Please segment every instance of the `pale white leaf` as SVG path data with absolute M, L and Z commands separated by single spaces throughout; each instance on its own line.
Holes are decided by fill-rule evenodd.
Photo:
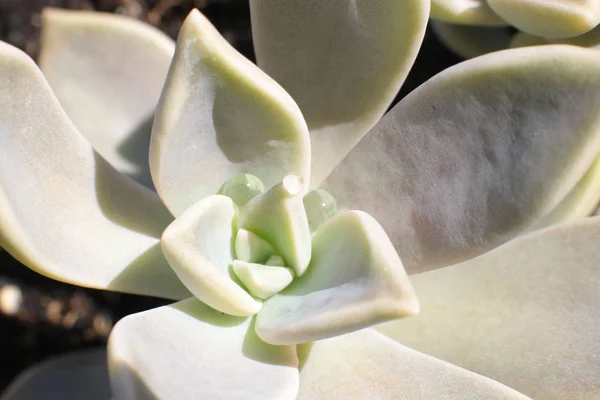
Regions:
M 312 187 L 316 187 L 332 170 L 384 113 L 402 85 L 416 57 L 424 36 L 430 5 L 430 0 L 293 0 L 289 1 L 271 0 L 251 0 L 252 33 L 258 65 L 288 91 L 300 107 L 311 132 L 312 160 Z
M 0 400 L 107 400 L 111 398 L 110 384 L 106 362 L 106 351 L 98 349 L 79 351 L 56 357 L 44 361 L 26 370 L 17 377 L 0 396 Z
M 76 285 L 181 299 L 190 294 L 176 277 L 161 253 L 159 242 L 160 235 L 172 218 L 155 193 L 124 176 L 98 155 L 68 119 L 39 69 L 30 58 L 15 48 L 0 42 L 0 157 L 0 244 L 23 264 L 46 276 Z
M 394 243 L 409 274 L 452 264 L 483 253 L 516 235 L 554 209 L 577 184 L 596 159 L 600 149 L 600 51 L 569 46 L 539 46 L 500 51 L 463 62 L 440 73 L 409 95 L 390 111 L 337 168 L 323 185 L 336 199 L 341 208 L 358 208 L 374 216 L 382 225 Z
M 571 37 L 583 34 L 597 26 L 600 22 L 600 2 L 595 0 L 487 0 L 488 5 L 502 18 L 515 27 L 524 32 L 537 36 L 552 38 Z
M 225 182 L 241 173 L 249 173 L 258 177 L 267 188 L 279 182 L 288 174 L 297 174 L 308 182 L 310 178 L 310 141 L 306 124 L 296 103 L 276 82 L 236 51 L 198 11 L 194 9 L 186 19 L 179 34 L 174 58 L 157 111 L 153 127 L 150 151 L 150 166 L 154 183 L 160 196 L 171 211 L 177 216 L 204 197 L 215 194 Z
M 300 373 L 300 390 L 297 400 L 366 399 L 427 400 L 526 400 L 527 397 L 497 382 L 396 343 L 371 329 L 361 331 L 314 343 L 308 349 L 309 353 Z
M 492 52 L 502 50 L 508 48 L 512 40 L 512 36 L 504 27 L 487 27 L 463 25 L 453 24 L 440 21 L 432 21 L 431 27 L 441 42 L 453 52 L 466 59 L 475 57 Z
M 150 134 L 152 119 L 168 70 L 174 50 L 174 41 L 154 27 L 134 19 L 106 13 L 45 8 L 42 13 L 41 47 L 39 65 L 70 119 L 92 145 L 112 166 L 147 186 L 152 186 L 148 162 Z
M 215 309 L 228 314 L 240 316 L 255 315 L 261 308 L 261 302 L 256 300 L 234 281 L 231 269 L 237 223 L 237 210 L 233 202 L 229 197 L 214 195 L 201 200 L 187 210 L 168 226 L 162 235 L 161 246 L 164 254 L 177 275 L 194 296 Z
M 431 18 L 437 20 L 455 24 L 468 25 L 493 26 L 503 26 L 508 24 L 494 12 L 488 5 L 486 0 L 431 0 Z
M 487 254 L 464 263 L 411 277 L 416 290 L 419 294 L 422 307 L 421 315 L 417 318 L 381 325 L 380 331 L 396 339 L 401 343 L 504 383 L 536 399 L 569 399 L 590 400 L 600 398 L 600 250 L 600 218 L 594 217 L 556 226 L 518 238 Z
M 250 319 L 224 315 L 192 298 L 179 303 L 128 316 L 117 323 L 109 339 L 109 369 L 114 398 L 132 400 L 166 399 L 171 400 L 205 399 L 216 400 L 295 400 L 299 385 L 298 362 L 295 346 L 271 346 L 261 341 L 256 335 Z
M 320 226 L 313 236 L 313 250 L 311 262 L 305 275 L 296 279 L 289 288 L 265 301 L 263 308 L 257 317 L 256 329 L 259 336 L 268 343 L 279 344 L 291 344 L 318 340 L 342 334 L 391 319 L 410 316 L 418 313 L 418 301 L 401 262 L 392 244 L 379 224 L 369 215 L 359 211 L 347 211 L 339 214 Z

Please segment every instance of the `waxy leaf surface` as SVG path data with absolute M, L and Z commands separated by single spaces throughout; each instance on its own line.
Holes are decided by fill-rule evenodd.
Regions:
M 263 342 L 256 336 L 251 319 L 224 315 L 192 298 L 179 303 L 128 316 L 118 322 L 111 334 L 108 348 L 110 374 L 114 399 L 143 400 L 165 399 L 174 400 L 200 399 L 223 400 L 241 400 L 254 399 L 295 400 L 299 382 L 298 361 L 295 346 L 272 346 Z
M 263 308 L 257 317 L 256 329 L 259 336 L 270 344 L 290 344 L 307 342 L 339 335 L 387 320 L 415 315 L 419 308 L 417 298 L 395 249 L 379 224 L 369 215 L 359 211 L 347 211 L 337 215 L 321 226 L 313 235 L 313 250 L 311 262 L 305 275 L 293 282 L 289 288 L 265 301 Z
M 289 174 L 300 175 L 307 183 L 310 178 L 310 147 L 308 131 L 300 111 L 292 98 L 271 78 L 235 50 L 205 18 L 195 9 L 186 19 L 179 34 L 175 54 L 154 121 L 150 151 L 150 166 L 154 183 L 161 198 L 174 215 L 178 215 L 202 198 L 215 194 L 225 182 L 241 173 L 249 173 L 259 178 L 267 189 Z
M 316 187 L 332 170 L 384 113 L 402 85 L 416 57 L 424 36 L 429 10 L 429 0 L 326 0 L 294 0 L 290 1 L 270 0 L 250 0 L 253 38 L 258 65 L 270 76 L 283 86 L 298 104 L 311 132 L 312 162 L 312 187 Z
M 39 61 L 40 67 L 70 119 L 92 145 L 112 166 L 147 186 L 152 186 L 148 162 L 151 122 L 168 70 L 174 50 L 174 42 L 159 30 L 132 18 L 96 12 L 67 11 L 56 9 L 45 9 L 42 14 L 41 50 Z
M 299 400 L 360 399 L 405 399 L 468 400 L 527 400 L 527 397 L 497 382 L 398 344 L 371 329 L 361 331 L 314 343 L 311 347 L 307 359 L 301 368 Z
M 436 20 L 443 21 L 450 23 L 465 25 L 500 26 L 508 24 L 503 20 L 489 7 L 486 0 L 432 0 L 431 9 L 431 18 Z
M 410 277 L 423 305 L 419 318 L 380 325 L 378 329 L 403 344 L 504 383 L 536 399 L 600 399 L 600 250 L 600 217 L 594 217 L 552 227 L 520 237 L 489 253 L 464 263 Z
M 233 261 L 233 245 L 235 238 L 237 219 L 237 210 L 231 198 L 219 195 L 214 195 L 201 200 L 178 217 L 162 234 L 161 245 L 164 254 L 177 275 L 194 296 L 217 310 L 231 315 L 244 316 L 254 315 L 261 309 L 261 302 L 255 300 L 233 280 L 230 269 Z
M 448 69 L 431 79 L 409 95 L 385 116 L 337 168 L 322 186 L 335 197 L 341 208 L 352 207 L 366 211 L 380 222 L 394 243 L 409 274 L 452 264 L 485 252 L 511 238 L 554 209 L 577 184 L 598 156 L 600 146 L 600 52 L 569 46 L 540 46 L 502 51 L 469 60 Z
M 553 38 L 572 37 L 586 33 L 600 23 L 600 2 L 596 0 L 486 0 L 490 7 L 501 17 L 519 30 L 537 36 Z
M 179 299 L 188 297 L 189 293 L 176 277 L 161 253 L 159 243 L 161 233 L 173 218 L 154 193 L 118 172 L 100 156 L 70 122 L 40 71 L 31 59 L 19 50 L 0 42 L 0 157 L 0 245 L 25 265 L 46 276 L 77 285 Z

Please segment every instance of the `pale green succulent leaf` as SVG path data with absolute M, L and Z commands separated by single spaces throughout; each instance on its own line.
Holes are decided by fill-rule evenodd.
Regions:
M 421 300 L 422 310 L 419 318 L 385 324 L 377 329 L 406 345 L 502 382 L 536 399 L 573 399 L 590 400 L 600 398 L 600 292 L 600 218 L 594 217 L 555 226 L 520 237 L 489 253 L 461 264 L 411 277 Z
M 303 275 L 311 259 L 311 234 L 307 217 L 303 202 L 303 197 L 306 193 L 305 186 L 300 177 L 293 175 L 288 175 L 282 181 L 263 193 L 252 199 L 240 212 L 239 227 L 256 234 L 272 245 L 276 251 L 283 259 L 286 265 L 294 270 L 297 276 Z
M 97 12 L 70 11 L 55 9 L 45 9 L 42 13 L 41 47 L 39 65 L 70 119 L 92 145 L 112 166 L 147 186 L 152 187 L 148 161 L 151 122 L 168 70 L 174 50 L 174 42 L 156 28 L 131 18 Z
M 233 269 L 236 275 L 252 295 L 261 299 L 266 299 L 281 291 L 291 283 L 294 278 L 294 274 L 291 269 L 281 266 L 265 265 L 245 262 L 240 260 L 234 260 L 233 265 Z
M 466 59 L 475 57 L 492 52 L 502 50 L 508 48 L 511 42 L 512 36 L 505 28 L 462 25 L 453 24 L 440 21 L 432 21 L 431 27 L 441 42 L 447 47 L 455 53 Z
M 554 39 L 550 40 L 551 43 L 564 44 L 574 45 L 584 47 L 588 47 L 598 49 L 600 49 L 600 26 L 597 27 L 586 33 L 585 34 L 570 38 L 564 38 Z
M 537 36 L 552 38 L 571 37 L 583 34 L 597 26 L 600 22 L 600 2 L 594 0 L 486 0 L 492 10 L 513 26 L 524 32 Z
M 548 214 L 537 221 L 534 225 L 529 228 L 529 232 L 553 225 L 588 216 L 594 213 L 595 210 L 600 202 L 600 158 L 597 158 L 585 174 L 577 184 L 553 211 Z
M 253 39 L 258 65 L 288 91 L 298 104 L 306 120 L 311 133 L 312 159 L 312 187 L 316 187 L 384 113 L 402 85 L 416 57 L 424 36 L 430 5 L 430 0 L 351 0 L 294 0 L 290 1 L 270 0 L 250 0 Z
M 110 385 L 106 361 L 106 351 L 102 349 L 95 349 L 91 350 L 82 350 L 51 358 L 33 366 L 21 373 L 2 393 L 0 400 L 41 400 L 45 399 L 76 400 L 108 400 L 111 396 Z
M 454 24 L 486 26 L 503 26 L 508 24 L 494 12 L 488 5 L 486 0 L 431 0 L 431 18 L 436 20 Z
M 402 263 L 389 239 L 379 224 L 368 214 L 358 211 L 345 211 L 334 217 L 320 227 L 313 235 L 313 250 L 311 262 L 305 275 L 292 283 L 287 289 L 265 301 L 263 308 L 257 317 L 256 330 L 258 335 L 269 344 L 292 344 L 319 340 L 357 330 L 384 321 L 418 314 L 418 300 L 405 272 Z
M 383 226 L 395 245 L 409 273 L 414 273 L 456 263 L 485 252 L 511 238 L 554 209 L 580 180 L 597 157 L 600 147 L 600 52 L 571 46 L 541 46 L 500 51 L 463 62 L 440 73 L 409 95 L 387 114 L 337 168 L 323 185 L 336 199 L 340 207 L 356 207 L 373 215 Z
M 68 119 L 41 72 L 32 60 L 22 52 L 4 43 L 0 43 L 0 153 L 0 245 L 25 265 L 46 276 L 75 285 L 179 299 L 189 297 L 189 293 L 176 277 L 161 253 L 159 243 L 160 234 L 173 219 L 154 192 L 136 183 L 116 170 L 96 153 Z
M 545 45 L 550 44 L 548 39 L 536 36 L 523 32 L 517 32 L 512 38 L 508 47 L 511 48 L 515 48 L 533 46 Z
M 176 274 L 193 295 L 215 309 L 231 315 L 248 316 L 256 314 L 261 308 L 261 302 L 257 301 L 235 282 L 231 274 L 230 268 L 233 262 L 233 244 L 235 240 L 237 210 L 232 200 L 227 196 L 215 195 L 203 199 L 187 210 L 168 226 L 162 235 L 161 246 L 164 254 Z
M 162 399 L 176 400 L 197 399 L 230 400 L 264 399 L 295 400 L 299 385 L 298 360 L 295 346 L 272 346 L 263 342 L 256 336 L 251 319 L 223 315 L 193 298 L 179 303 L 128 316 L 117 323 L 110 336 L 108 348 L 110 378 L 115 399 L 141 400 Z
M 405 399 L 466 400 L 527 400 L 527 397 L 497 382 L 448 363 L 398 344 L 371 329 L 361 331 L 314 343 L 300 373 L 300 389 L 297 400 L 362 399 Z
M 272 266 L 285 266 L 285 263 L 282 257 L 278 255 L 271 255 L 273 256 L 269 257 L 265 264 L 265 265 Z
M 306 124 L 295 102 L 276 82 L 236 51 L 198 11 L 194 9 L 185 21 L 179 34 L 175 54 L 155 117 L 150 148 L 150 167 L 154 183 L 160 196 L 172 213 L 177 216 L 201 199 L 216 193 L 226 181 L 242 173 L 248 173 L 257 176 L 268 189 L 288 174 L 297 174 L 307 182 L 310 178 L 310 140 Z
M 511 47 L 518 47 L 551 44 L 561 44 L 572 45 L 591 48 L 600 49 L 600 27 L 597 27 L 586 33 L 581 35 L 569 38 L 554 38 L 552 39 L 535 36 L 522 32 L 517 33 L 513 38 L 511 45 Z
M 256 263 L 264 263 L 274 254 L 274 250 L 272 246 L 258 235 L 245 229 L 238 229 L 235 240 L 235 258 L 245 262 Z

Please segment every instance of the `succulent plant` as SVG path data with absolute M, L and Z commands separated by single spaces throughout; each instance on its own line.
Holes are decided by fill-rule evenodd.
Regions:
M 432 26 L 438 37 L 452 50 L 466 59 L 502 49 L 533 45 L 556 44 L 569 44 L 588 47 L 596 47 L 600 45 L 600 4 L 599 0 L 551 0 L 547 1 L 531 0 L 432 0 L 431 16 L 434 20 Z
M 78 285 L 169 298 L 180 302 L 123 318 L 115 327 L 108 342 L 109 386 L 103 353 L 76 354 L 38 368 L 6 392 L 5 400 L 52 393 L 59 398 L 169 399 L 470 398 L 594 398 L 598 396 L 600 320 L 599 257 L 594 244 L 600 235 L 600 220 L 592 215 L 600 198 L 597 158 L 600 148 L 600 52 L 569 46 L 543 46 L 502 51 L 458 64 L 426 82 L 383 116 L 417 56 L 429 14 L 429 1 L 250 1 L 258 67 L 236 52 L 197 10 L 189 14 L 175 44 L 154 29 L 133 20 L 101 14 L 46 10 L 43 19 L 41 70 L 25 54 L 6 44 L 0 45 L 0 107 L 0 244 L 21 262 L 46 276 Z M 356 331 L 367 326 L 417 312 L 416 296 L 405 272 L 411 273 L 424 315 Z M 502 245 L 526 230 L 535 231 Z

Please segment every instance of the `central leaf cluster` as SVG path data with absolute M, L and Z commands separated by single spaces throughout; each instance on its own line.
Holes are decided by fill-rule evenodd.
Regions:
M 230 197 L 239 209 L 238 229 L 235 240 L 235 258 L 231 267 L 235 279 L 254 297 L 265 300 L 287 287 L 296 276 L 302 276 L 308 267 L 311 257 L 311 232 L 328 219 L 334 216 L 336 212 L 335 200 L 327 193 L 321 190 L 315 190 L 305 196 L 305 188 L 301 178 L 295 175 L 288 175 L 281 182 L 265 192 L 261 181 L 255 175 L 243 174 L 229 180 L 221 187 L 219 194 Z

